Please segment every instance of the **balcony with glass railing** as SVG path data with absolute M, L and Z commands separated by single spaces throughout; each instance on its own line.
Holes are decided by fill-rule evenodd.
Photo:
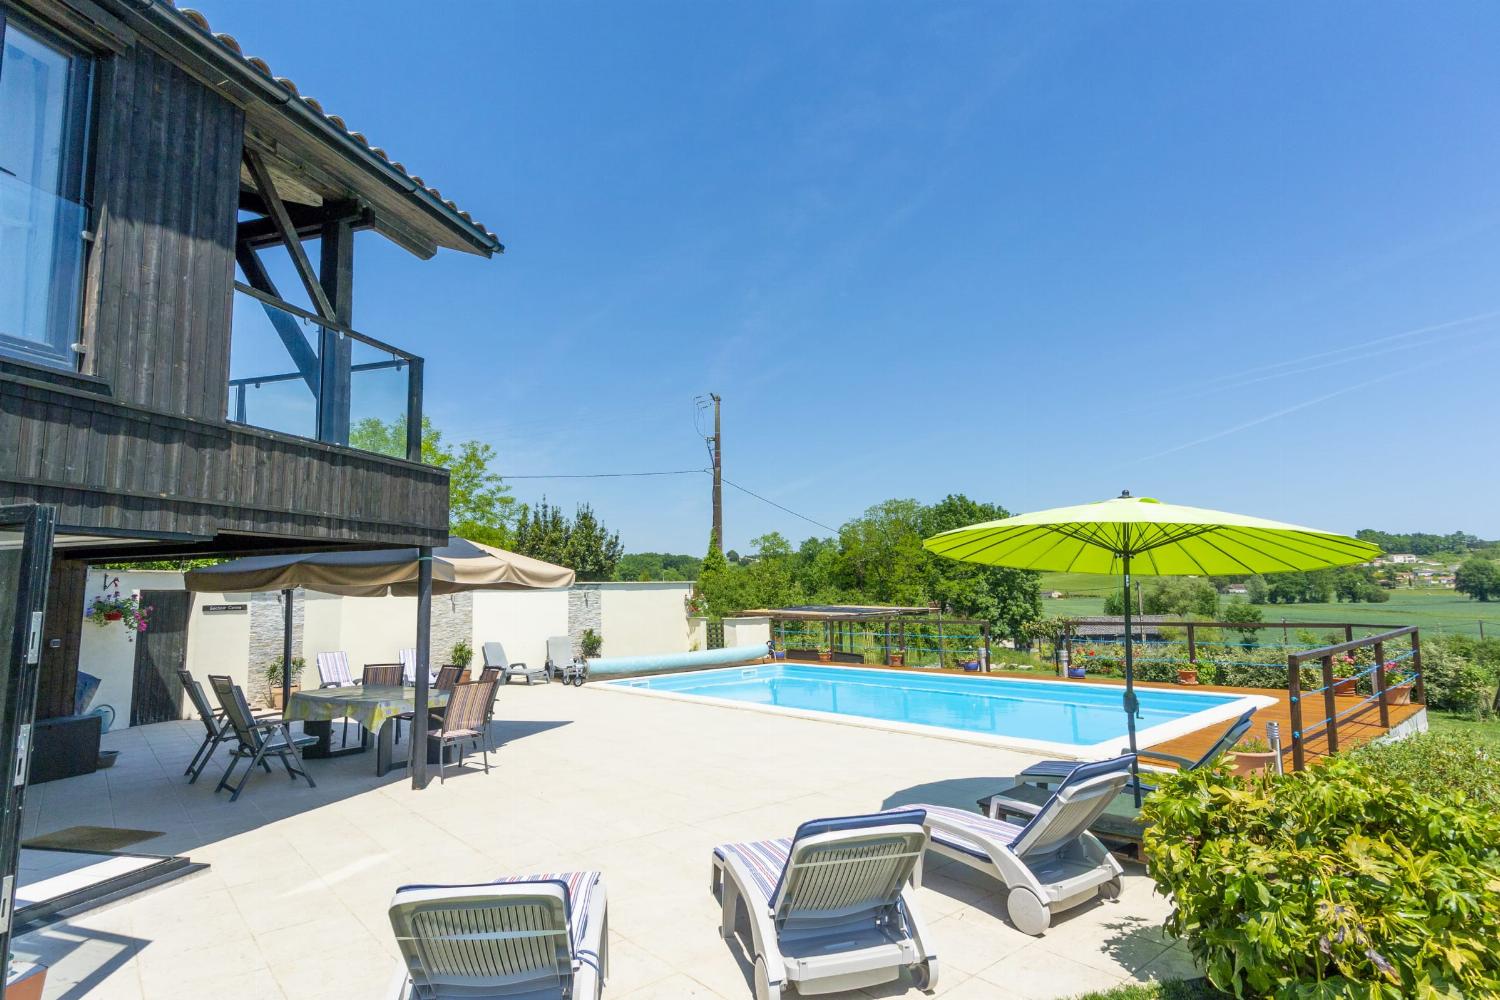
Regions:
M 226 418 L 230 421 L 282 433 L 420 461 L 422 358 L 236 282 Z

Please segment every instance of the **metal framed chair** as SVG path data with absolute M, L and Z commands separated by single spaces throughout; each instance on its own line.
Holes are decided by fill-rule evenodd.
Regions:
M 401 662 L 393 664 L 364 664 L 361 684 L 366 687 L 377 686 L 399 687 L 405 685 L 404 666 Z M 394 743 L 400 744 L 402 721 L 411 721 L 414 716 L 410 713 L 404 713 L 395 720 Z
M 443 713 L 442 721 L 438 728 L 429 730 L 428 737 L 430 741 L 436 741 L 439 752 L 439 768 L 440 784 L 444 782 L 448 766 L 447 751 L 452 747 L 459 748 L 456 766 L 462 768 L 465 755 L 465 747 L 472 742 L 481 752 L 485 773 L 489 773 L 488 748 L 483 731 L 487 703 L 492 699 L 494 682 L 472 681 L 455 685 Z
M 210 675 L 209 680 L 225 714 L 225 719 L 237 744 L 232 753 L 230 763 L 214 792 L 231 788 L 231 801 L 236 801 L 258 764 L 270 769 L 266 758 L 273 756 L 278 758 L 293 781 L 300 775 L 312 787 L 317 787 L 305 768 L 299 749 L 317 742 L 313 736 L 293 736 L 288 722 L 283 719 L 254 720 L 243 692 L 228 676 Z M 240 760 L 248 760 L 248 766 L 237 784 L 231 785 L 230 780 Z
M 434 682 L 434 688 L 438 690 L 451 691 L 455 685 L 464 680 L 469 672 L 467 668 L 454 665 L 445 665 L 440 667 Z
M 187 669 L 177 669 L 177 675 L 205 729 L 205 737 L 183 774 L 190 777 L 190 784 L 196 782 L 219 745 L 229 739 L 231 728 L 222 711 L 215 711 L 200 684 Z
M 489 743 L 490 737 L 490 725 L 493 720 L 495 702 L 498 695 L 503 667 L 486 666 L 481 669 L 479 680 L 483 682 L 491 682 L 494 686 L 492 695 L 486 707 L 484 723 L 484 741 L 491 750 L 496 749 Z

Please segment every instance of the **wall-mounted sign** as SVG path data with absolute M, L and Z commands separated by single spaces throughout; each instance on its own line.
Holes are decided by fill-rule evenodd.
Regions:
M 245 613 L 248 609 L 248 604 L 238 603 L 236 604 L 208 604 L 203 606 L 201 610 L 206 614 Z

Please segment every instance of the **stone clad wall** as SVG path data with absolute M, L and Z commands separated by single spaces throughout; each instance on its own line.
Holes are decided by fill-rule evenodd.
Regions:
M 580 655 L 581 651 L 580 641 L 585 630 L 592 629 L 597 635 L 604 636 L 602 623 L 602 589 L 598 584 L 574 584 L 569 593 L 568 612 L 568 634 L 572 644 L 572 652 L 574 656 Z

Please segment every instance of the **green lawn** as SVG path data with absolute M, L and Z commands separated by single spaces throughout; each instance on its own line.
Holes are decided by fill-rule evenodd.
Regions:
M 1434 710 L 1429 710 L 1428 715 L 1429 728 L 1433 731 L 1453 731 L 1469 733 L 1500 744 L 1500 717 L 1493 717 L 1483 720 L 1477 720 L 1472 717 Z
M 1333 622 L 1354 621 L 1379 625 L 1417 625 L 1430 635 L 1455 634 L 1478 636 L 1482 619 L 1486 636 L 1500 636 L 1500 605 L 1473 601 L 1453 591 L 1429 589 L 1399 589 L 1391 592 L 1391 600 L 1382 604 L 1352 604 L 1342 603 L 1275 605 L 1263 605 L 1262 610 L 1267 622 L 1286 621 L 1291 624 L 1314 621 Z M 1042 600 L 1043 612 L 1048 615 L 1082 616 L 1103 614 L 1103 594 L 1109 589 L 1109 578 L 1079 574 L 1042 574 L 1042 589 L 1078 592 L 1085 589 L 1100 596 Z

